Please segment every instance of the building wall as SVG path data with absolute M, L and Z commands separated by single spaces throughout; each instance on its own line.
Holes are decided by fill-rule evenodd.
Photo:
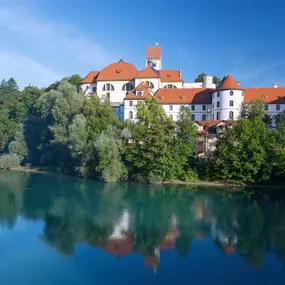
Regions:
M 141 100 L 125 100 L 124 103 L 124 119 L 123 119 L 124 121 L 129 120 L 130 120 L 129 115 L 131 111 L 133 113 L 133 117 L 132 121 L 136 121 L 136 117 L 137 111 L 136 107 L 139 101 L 143 101 Z M 131 105 L 130 102 L 132 102 L 132 106 L 129 105 Z
M 81 84 L 80 87 L 81 91 L 82 91 L 87 95 L 95 92 L 96 94 L 97 88 L 97 83 L 90 83 L 92 84 L 88 83 L 90 84 Z
M 241 90 L 225 90 L 221 91 L 217 91 L 213 93 L 212 98 L 212 108 L 213 112 L 212 119 L 217 120 L 228 120 L 230 112 L 233 112 L 233 119 L 236 120 L 240 117 L 239 116 L 241 108 L 244 98 L 243 96 L 244 92 Z M 230 101 L 233 101 L 233 106 L 230 106 Z M 218 117 L 217 115 L 219 112 L 220 116 Z M 233 95 L 229 95 L 232 93 L 233 91 Z M 218 106 L 218 101 L 220 105 Z
M 265 112 L 271 116 L 273 116 L 279 114 L 281 112 L 285 111 L 285 104 L 280 104 L 279 103 L 280 107 L 280 110 L 277 110 L 276 106 L 279 105 L 277 104 L 268 104 L 267 107 L 268 105 L 268 110 Z
M 206 116 L 206 120 L 212 119 L 211 118 L 211 105 L 205 105 L 206 107 L 206 111 L 203 110 L 203 105 L 195 105 L 195 110 L 192 110 L 192 106 L 187 104 L 186 106 L 190 109 L 191 114 L 195 116 L 194 120 L 192 121 L 202 121 L 203 119 L 203 114 L 207 115 Z M 172 116 L 172 119 L 176 122 L 178 118 L 178 116 L 180 109 L 181 105 L 179 104 L 161 104 L 161 105 L 168 116 Z
M 183 88 L 183 82 L 161 82 L 161 88 L 163 88 L 168 85 L 171 84 L 175 86 L 180 89 Z
M 123 103 L 124 99 L 127 94 L 127 91 L 122 90 L 123 85 L 128 83 L 129 82 L 133 83 L 134 86 L 134 81 L 98 81 L 97 86 L 97 94 L 102 100 L 102 97 L 108 93 L 110 94 L 110 102 L 112 103 L 116 103 L 120 102 Z M 103 91 L 103 86 L 108 83 L 109 83 L 113 85 L 114 87 L 114 91 Z
M 160 88 L 161 88 L 161 83 L 160 78 L 136 78 L 135 81 L 135 85 L 136 87 L 142 82 L 148 81 L 152 83 L 154 85 L 154 89 L 153 87 L 152 91 L 155 92 Z

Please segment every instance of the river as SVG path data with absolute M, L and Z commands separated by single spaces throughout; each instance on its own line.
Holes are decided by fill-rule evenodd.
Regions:
M 135 183 L 105 184 L 101 182 L 49 175 L 1 172 L 0 180 L 0 284 L 50 284 L 55 285 L 86 284 L 210 284 L 285 284 L 285 204 L 282 197 L 258 192 L 232 191 L 228 189 L 217 189 L 178 185 L 152 186 Z

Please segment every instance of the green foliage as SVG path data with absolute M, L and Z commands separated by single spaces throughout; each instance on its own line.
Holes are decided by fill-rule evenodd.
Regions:
M 101 133 L 106 130 L 109 125 L 113 125 L 118 127 L 122 126 L 118 119 L 115 115 L 111 105 L 107 97 L 102 103 L 96 94 L 92 94 L 89 100 L 86 100 L 83 107 L 83 113 L 87 120 L 87 125 L 88 135 L 90 139 L 97 137 Z
M 14 141 L 10 142 L 9 147 L 9 151 L 10 153 L 15 155 L 18 156 L 18 157 L 21 163 L 28 155 L 28 150 L 27 145 L 25 139 L 25 128 L 23 124 L 19 124 L 14 138 Z
M 214 156 L 214 161 L 215 165 L 214 169 L 215 177 L 220 180 L 228 180 L 237 181 L 245 183 L 252 183 L 261 182 L 269 179 L 271 174 L 270 155 L 272 153 L 273 141 L 271 136 L 262 119 L 263 118 L 248 119 L 242 118 L 235 127 L 224 134 L 220 139 L 217 146 L 217 150 Z
M 111 126 L 109 126 L 106 131 L 103 131 L 96 141 L 95 145 L 98 152 L 98 156 L 100 161 L 97 170 L 100 171 L 103 178 L 106 182 L 112 182 L 112 183 L 116 182 L 120 179 L 124 179 L 127 175 L 127 171 L 122 161 L 122 157 L 123 147 L 122 141 L 119 137 L 119 133 L 117 129 Z
M 207 74 L 203 72 L 197 76 L 194 80 L 196 82 L 202 82 L 204 81 L 204 77 L 208 75 Z M 216 76 L 213 76 L 213 83 L 216 84 L 220 81 L 220 78 Z
M 167 117 L 162 107 L 158 105 L 156 99 L 152 98 L 144 103 L 140 102 L 137 105 L 137 111 L 138 125 L 140 125 L 140 132 L 135 132 L 133 136 L 136 143 L 135 147 L 128 148 L 126 158 L 132 165 L 134 173 L 142 173 L 146 179 L 150 179 L 150 177 L 159 177 L 162 181 L 176 178 L 177 173 L 174 150 L 173 151 L 174 135 L 174 124 L 172 120 Z
M 14 154 L 5 154 L 1 156 L 0 157 L 0 170 L 11 170 L 15 168 L 20 165 L 20 160 L 18 156 Z

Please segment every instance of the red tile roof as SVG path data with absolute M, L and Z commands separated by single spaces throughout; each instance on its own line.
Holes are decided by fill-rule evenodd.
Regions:
M 203 127 L 207 127 L 210 128 L 217 125 L 221 123 L 224 123 L 224 121 L 220 120 L 210 120 L 206 121 L 198 121 L 198 123 L 200 123 Z
M 97 81 L 108 81 L 115 80 L 113 81 L 127 80 L 131 80 L 136 76 L 138 72 L 136 68 L 133 64 L 121 61 L 116 63 L 111 64 L 106 67 L 100 72 L 98 76 Z
M 144 259 L 144 263 L 146 267 L 153 268 L 155 268 L 159 266 L 159 259 L 155 256 L 146 256 Z
M 180 77 L 180 71 L 170 70 L 161 70 L 159 71 L 160 77 L 162 82 L 183 82 L 183 81 Z
M 135 89 L 128 93 L 124 99 L 125 100 L 140 100 L 151 99 L 152 97 L 147 86 L 143 84 L 143 82 L 139 84 Z M 140 96 L 136 95 L 136 92 L 138 91 L 142 92 L 142 95 Z
M 224 77 L 220 84 L 219 84 L 218 88 L 219 90 L 234 89 L 241 89 L 240 85 L 231 75 L 227 75 L 229 76 Z
M 211 95 L 213 90 L 212 89 L 194 88 L 169 89 L 166 89 L 162 88 L 164 89 L 159 89 L 155 94 L 154 96 L 158 99 L 158 103 L 161 104 L 210 104 L 212 103 L 212 99 Z
M 235 246 L 230 246 L 222 245 L 223 252 L 227 255 L 230 255 L 236 250 Z
M 132 253 L 133 249 L 133 245 L 131 241 L 125 240 L 121 241 L 113 240 L 109 240 L 107 244 L 106 245 L 100 244 L 99 246 L 105 250 L 107 252 L 111 254 L 121 256 L 126 255 Z
M 243 90 L 245 91 L 244 99 L 245 103 L 249 103 L 256 100 L 260 99 L 264 101 L 264 103 L 270 104 L 285 104 L 285 88 L 247 88 Z
M 162 50 L 160 46 L 156 46 L 152 47 L 147 47 L 146 54 L 146 59 L 160 59 L 162 55 Z
M 86 84 L 95 82 L 98 76 L 99 72 L 100 71 L 92 71 L 88 73 L 86 77 L 83 78 L 80 82 L 80 84 Z
M 147 67 L 138 73 L 135 77 L 136 78 L 159 78 L 160 76 L 158 71 L 153 68 L 149 66 Z

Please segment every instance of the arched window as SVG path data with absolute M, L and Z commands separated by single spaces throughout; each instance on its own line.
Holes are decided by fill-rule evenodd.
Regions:
M 153 83 L 149 81 L 146 81 L 146 82 L 149 87 L 149 88 L 153 89 L 154 87 Z
M 202 117 L 202 121 L 206 121 L 206 114 L 203 114 Z
M 167 84 L 169 85 L 165 85 L 164 88 L 167 89 L 177 89 L 177 87 L 176 86 L 172 84 Z
M 233 111 L 230 111 L 229 114 L 229 119 L 232 120 L 234 119 L 234 115 Z
M 134 89 L 134 87 L 133 83 L 129 82 L 125 84 L 124 84 L 122 88 L 123 91 L 130 91 Z
M 131 110 L 129 113 L 129 119 L 133 119 L 133 112 Z
M 103 91 L 114 91 L 114 86 L 112 84 L 108 83 L 103 86 Z
M 216 119 L 219 120 L 220 120 L 220 112 L 217 112 Z
M 195 115 L 193 113 L 191 116 L 191 120 L 194 121 L 195 121 Z

